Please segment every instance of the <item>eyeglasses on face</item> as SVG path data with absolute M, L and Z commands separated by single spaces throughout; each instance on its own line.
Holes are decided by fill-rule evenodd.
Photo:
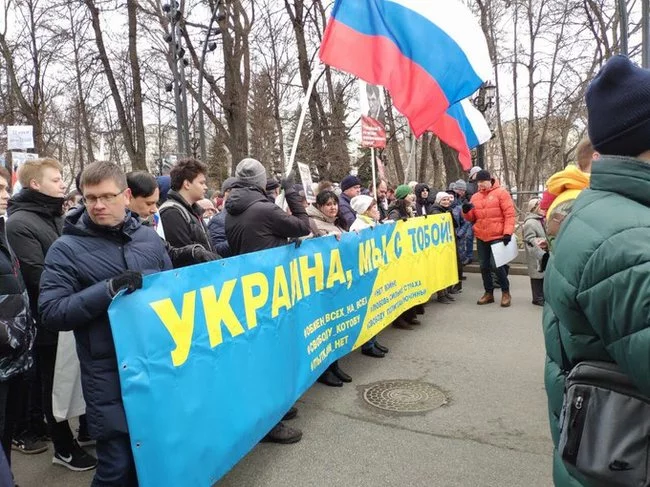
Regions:
M 107 205 L 115 202 L 116 198 L 126 190 L 126 188 L 117 193 L 110 193 L 98 196 L 92 195 L 86 195 L 83 197 L 83 201 L 86 206 L 93 206 L 100 202 Z

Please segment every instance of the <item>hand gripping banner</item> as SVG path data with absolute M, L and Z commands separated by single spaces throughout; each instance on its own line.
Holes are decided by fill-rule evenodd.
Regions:
M 108 309 L 117 353 L 123 398 L 140 486 L 211 486 L 255 446 L 332 362 L 357 348 L 414 305 L 426 302 L 433 293 L 458 282 L 454 235 L 450 215 L 437 215 L 382 225 L 356 233 L 345 233 L 340 240 L 330 237 L 307 240 L 298 247 L 291 245 L 148 276 L 141 290 L 117 297 Z

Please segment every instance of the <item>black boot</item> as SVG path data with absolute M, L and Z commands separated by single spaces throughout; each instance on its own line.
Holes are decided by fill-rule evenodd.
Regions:
M 329 366 L 324 373 L 316 380 L 325 385 L 332 387 L 342 387 L 343 383 L 334 373 L 331 369 Z
M 382 345 L 375 341 L 374 345 L 375 347 L 376 348 L 385 354 L 389 352 L 389 348 Z
M 462 292 L 462 285 L 460 282 L 450 288 L 449 293 L 450 294 L 455 295 L 453 294 L 458 294 Z
M 347 374 L 340 369 L 339 365 L 338 360 L 333 362 L 330 368 L 336 377 L 338 377 L 342 382 L 347 383 L 352 382 L 352 377 Z

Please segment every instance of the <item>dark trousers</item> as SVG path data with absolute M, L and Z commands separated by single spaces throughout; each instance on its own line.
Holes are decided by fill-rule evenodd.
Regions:
M 96 445 L 96 450 L 98 462 L 94 478 L 90 487 L 138 487 L 138 483 L 134 460 L 128 435 L 121 435 L 107 440 L 97 440 Z
M 38 363 L 38 358 L 35 352 L 32 352 L 33 362 L 32 366 L 28 371 L 24 373 L 24 385 L 22 393 L 21 404 L 23 405 L 16 422 L 15 433 L 15 438 L 30 437 L 39 438 L 45 436 L 47 432 L 43 411 L 42 388 L 40 369 Z
M 543 289 L 544 283 L 544 279 L 535 279 L 531 278 L 530 281 L 531 282 L 532 298 L 533 303 L 539 304 L 540 303 L 544 303 L 545 298 L 544 297 L 544 293 Z
M 493 293 L 494 289 L 494 284 L 492 279 L 491 270 L 495 270 L 502 292 L 509 292 L 509 285 L 508 274 L 509 266 L 505 265 L 495 269 L 493 262 L 491 247 L 491 242 L 485 242 L 477 238 L 477 249 L 484 288 L 486 292 Z
M 36 347 L 36 352 L 38 359 L 41 375 L 43 405 L 43 409 L 48 427 L 51 436 L 55 451 L 63 455 L 69 455 L 72 451 L 74 438 L 69 425 L 68 421 L 57 422 L 53 416 L 52 403 L 52 396 L 55 365 L 57 345 L 41 345 Z
M 3 382 L 0 382 L 0 439 L 5 456 L 10 466 L 11 463 L 11 448 L 13 436 L 21 413 L 25 408 L 25 389 L 26 383 L 24 374 L 19 374 Z

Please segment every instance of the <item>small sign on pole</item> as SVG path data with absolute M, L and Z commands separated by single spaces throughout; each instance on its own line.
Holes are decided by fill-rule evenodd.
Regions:
M 18 149 L 30 149 L 34 148 L 33 131 L 33 127 L 25 125 L 26 126 L 7 126 L 7 150 Z
M 304 163 L 298 162 L 297 164 L 301 179 L 302 184 L 305 190 L 305 195 L 307 202 L 312 203 L 316 201 L 316 196 L 313 190 L 313 183 L 310 169 L 308 165 Z

